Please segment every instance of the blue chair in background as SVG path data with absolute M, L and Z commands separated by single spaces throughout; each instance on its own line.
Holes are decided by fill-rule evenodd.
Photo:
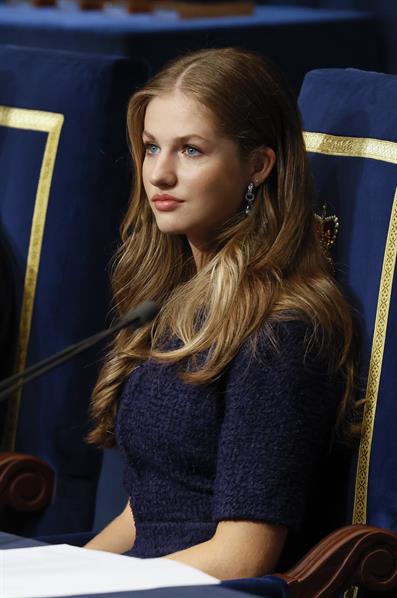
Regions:
M 337 215 L 340 225 L 333 253 L 336 276 L 355 309 L 361 337 L 361 382 L 365 399 L 364 428 L 358 451 L 352 460 L 351 475 L 351 500 L 347 501 L 345 522 L 354 525 L 336 531 L 300 563 L 280 578 L 288 587 L 288 596 L 336 596 L 351 583 L 367 588 L 364 595 L 374 596 L 374 590 L 390 590 L 390 595 L 397 596 L 397 409 L 396 394 L 397 372 L 397 294 L 395 268 L 397 249 L 397 76 L 354 70 L 324 69 L 308 73 L 301 90 L 299 101 L 304 123 L 306 145 L 311 159 L 318 201 L 316 212 L 321 213 L 325 204 L 329 215 Z M 321 527 L 321 520 L 334 506 L 325 494 L 317 509 L 314 524 Z M 349 596 L 357 596 L 357 590 L 352 590 Z M 336 474 L 333 484 L 340 483 Z
M 363 396 L 366 400 L 363 432 L 358 450 L 347 465 L 351 472 L 350 496 L 346 500 L 345 526 L 334 531 L 313 548 L 298 564 L 284 573 L 251 580 L 231 580 L 222 585 L 258 594 L 291 598 L 347 596 L 351 597 L 397 596 L 397 408 L 396 395 L 397 371 L 397 294 L 395 268 L 397 249 L 397 76 L 347 69 L 323 69 L 307 73 L 301 90 L 299 101 L 304 123 L 306 146 L 311 159 L 318 201 L 316 212 L 321 214 L 325 204 L 329 216 L 336 215 L 340 224 L 333 257 L 337 279 L 352 303 L 360 330 L 362 351 L 360 376 Z M 333 496 L 323 495 L 312 515 L 312 527 L 323 530 L 325 517 L 336 508 Z M 341 483 L 339 472 L 333 470 L 331 483 L 337 485 Z
M 136 87 L 147 78 L 146 67 L 141 63 L 123 58 L 7 46 L 0 48 L 0 218 L 2 239 L 9 249 L 14 264 L 15 308 L 17 329 L 15 367 L 18 371 L 109 325 L 110 295 L 108 276 L 108 262 L 118 243 L 118 228 L 128 200 L 130 184 L 129 154 L 126 141 L 125 118 L 128 99 Z M 53 502 L 39 513 L 15 513 L 9 504 L 2 516 L 2 528 L 28 535 L 88 530 L 92 528 L 97 483 L 103 454 L 85 443 L 88 400 L 100 366 L 101 350 L 96 349 L 80 356 L 33 382 L 8 400 L 7 413 L 2 413 L 4 429 L 1 450 L 23 453 L 42 459 L 56 472 L 56 487 Z M 6 477 L 18 472 L 11 467 L 8 455 Z M 32 472 L 20 470 L 18 475 L 30 476 Z
M 366 405 L 364 419 L 364 433 L 361 441 L 356 469 L 352 523 L 376 525 L 397 531 L 396 503 L 397 495 L 397 447 L 395 437 L 397 414 L 395 395 L 397 364 L 397 297 L 394 283 L 397 246 L 397 76 L 346 69 L 315 71 L 307 75 L 300 96 L 300 105 L 304 120 L 306 145 L 311 157 L 319 204 L 317 210 L 325 203 L 329 212 L 338 216 L 341 228 L 335 245 L 334 258 L 337 277 L 359 316 L 362 341 L 362 380 L 365 385 Z

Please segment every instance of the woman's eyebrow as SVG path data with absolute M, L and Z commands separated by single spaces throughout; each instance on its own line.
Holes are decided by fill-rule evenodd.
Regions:
M 176 136 L 175 141 L 180 142 L 185 142 L 194 138 L 207 142 L 208 142 L 212 141 L 195 133 L 191 133 L 193 134 L 188 134 L 181 137 L 177 137 Z M 144 130 L 142 134 L 142 136 L 144 136 L 151 140 L 156 140 L 155 136 L 148 132 L 148 131 Z
M 144 136 L 150 139 L 154 140 L 155 138 L 152 134 L 145 130 L 142 132 L 142 136 Z
M 204 141 L 209 142 L 210 140 L 195 133 L 191 133 L 193 134 L 189 134 L 182 137 L 177 138 L 178 141 L 182 142 L 193 139 L 198 139 Z

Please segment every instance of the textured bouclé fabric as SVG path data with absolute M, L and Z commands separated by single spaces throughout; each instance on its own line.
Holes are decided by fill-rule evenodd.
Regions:
M 143 558 L 162 556 L 207 540 L 213 535 L 220 520 L 248 520 L 282 524 L 293 530 L 298 530 L 303 520 L 311 477 L 320 458 L 327 446 L 340 395 L 334 376 L 327 373 L 327 360 L 318 358 L 316 351 L 307 352 L 309 327 L 301 321 L 289 321 L 273 325 L 278 347 L 270 342 L 266 330 L 260 331 L 255 353 L 249 342 L 245 343 L 220 377 L 214 382 L 203 385 L 186 384 L 177 376 L 182 364 L 163 364 L 149 360 L 137 368 L 128 379 L 121 394 L 116 427 L 117 440 L 126 459 L 125 482 L 136 524 L 136 540 L 133 548 L 128 554 Z

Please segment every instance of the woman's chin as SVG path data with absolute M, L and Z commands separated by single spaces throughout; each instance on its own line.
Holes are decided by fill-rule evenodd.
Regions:
M 157 225 L 160 231 L 165 234 L 172 235 L 186 235 L 186 234 L 185 230 L 180 227 L 173 226 L 161 226 Z
M 165 234 L 176 235 L 186 235 L 187 231 L 189 227 L 184 226 L 179 222 L 174 219 L 170 219 L 161 217 L 156 219 L 156 223 L 158 228 L 161 232 Z

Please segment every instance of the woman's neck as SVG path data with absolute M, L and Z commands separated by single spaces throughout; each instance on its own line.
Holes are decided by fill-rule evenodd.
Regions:
M 208 261 L 210 256 L 213 252 L 213 248 L 208 244 L 194 242 L 188 239 L 188 241 L 197 270 L 198 273 Z

